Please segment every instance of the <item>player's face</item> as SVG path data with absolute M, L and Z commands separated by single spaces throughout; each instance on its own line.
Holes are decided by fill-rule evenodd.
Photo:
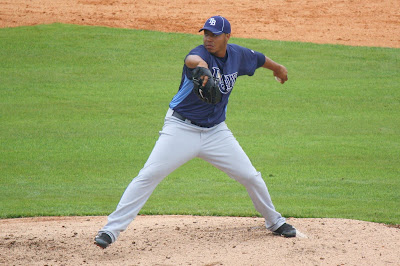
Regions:
M 218 57 L 224 57 L 226 52 L 227 44 L 230 37 L 230 34 L 226 34 L 224 33 L 220 35 L 216 35 L 211 32 L 212 31 L 204 30 L 204 37 L 203 39 L 204 45 L 208 52 Z

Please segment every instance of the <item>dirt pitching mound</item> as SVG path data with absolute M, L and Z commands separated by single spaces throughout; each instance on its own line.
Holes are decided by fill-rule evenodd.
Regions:
M 120 239 L 104 251 L 92 243 L 95 233 L 106 223 L 106 217 L 44 217 L 0 220 L 0 264 L 9 265 L 143 265 L 400 265 L 400 229 L 376 223 L 342 219 L 287 219 L 300 231 L 299 238 L 285 238 L 277 236 L 265 230 L 263 218 L 224 217 L 172 216 L 138 216 L 126 231 L 121 234 Z

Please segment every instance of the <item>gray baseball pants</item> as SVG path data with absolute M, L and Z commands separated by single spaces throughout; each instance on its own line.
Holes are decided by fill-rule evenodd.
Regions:
M 128 186 L 122 196 L 115 211 L 108 216 L 108 222 L 99 232 L 106 232 L 111 236 L 113 243 L 118 237 L 120 232 L 124 231 L 135 218 L 158 184 L 167 176 L 176 169 L 190 160 L 196 157 L 203 159 L 223 171 L 230 177 L 242 184 L 246 189 L 256 209 L 264 217 L 266 228 L 272 232 L 285 223 L 285 218 L 275 210 L 266 185 L 261 176 L 256 170 L 247 156 L 225 123 L 225 121 L 211 128 L 204 128 L 193 125 L 188 121 L 184 121 L 172 116 L 173 110 L 169 109 L 165 118 L 165 122 L 159 137 L 146 163 L 139 173 Z

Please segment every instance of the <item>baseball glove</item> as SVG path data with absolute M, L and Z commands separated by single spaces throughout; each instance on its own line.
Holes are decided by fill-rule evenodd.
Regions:
M 210 104 L 216 104 L 221 101 L 222 95 L 219 89 L 218 82 L 212 75 L 210 70 L 208 68 L 200 67 L 196 67 L 192 72 L 192 78 L 194 85 L 193 90 L 196 95 L 203 101 Z M 207 76 L 208 80 L 203 87 L 203 81 L 202 76 Z

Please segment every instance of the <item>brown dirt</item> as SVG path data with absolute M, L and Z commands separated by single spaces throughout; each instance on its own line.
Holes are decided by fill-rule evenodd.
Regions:
M 0 27 L 10 27 L 58 22 L 88 25 L 96 25 L 173 32 L 195 33 L 209 16 L 219 14 L 226 17 L 232 22 L 233 36 L 238 37 L 339 44 L 362 46 L 400 47 L 400 0 L 394 0 L 247 0 L 233 0 L 217 1 L 206 0 L 200 1 L 188 0 L 47 0 L 0 0 Z
M 110 248 L 103 250 L 92 244 L 96 232 L 106 223 L 106 217 L 46 217 L 0 220 L 0 265 L 148 265 L 400 265 L 400 227 L 367 222 L 341 219 L 288 219 L 300 232 L 300 237 L 289 239 L 275 236 L 265 230 L 262 218 L 171 216 L 139 216 Z M 174 32 L 196 33 L 206 18 L 212 15 L 219 14 L 228 18 L 232 23 L 233 36 L 237 37 L 367 46 L 391 47 L 400 48 L 400 0 L 313 0 L 298 1 L 290 0 L 214 1 L 113 0 L 0 0 L 0 27 L 12 27 L 56 22 L 129 28 Z

